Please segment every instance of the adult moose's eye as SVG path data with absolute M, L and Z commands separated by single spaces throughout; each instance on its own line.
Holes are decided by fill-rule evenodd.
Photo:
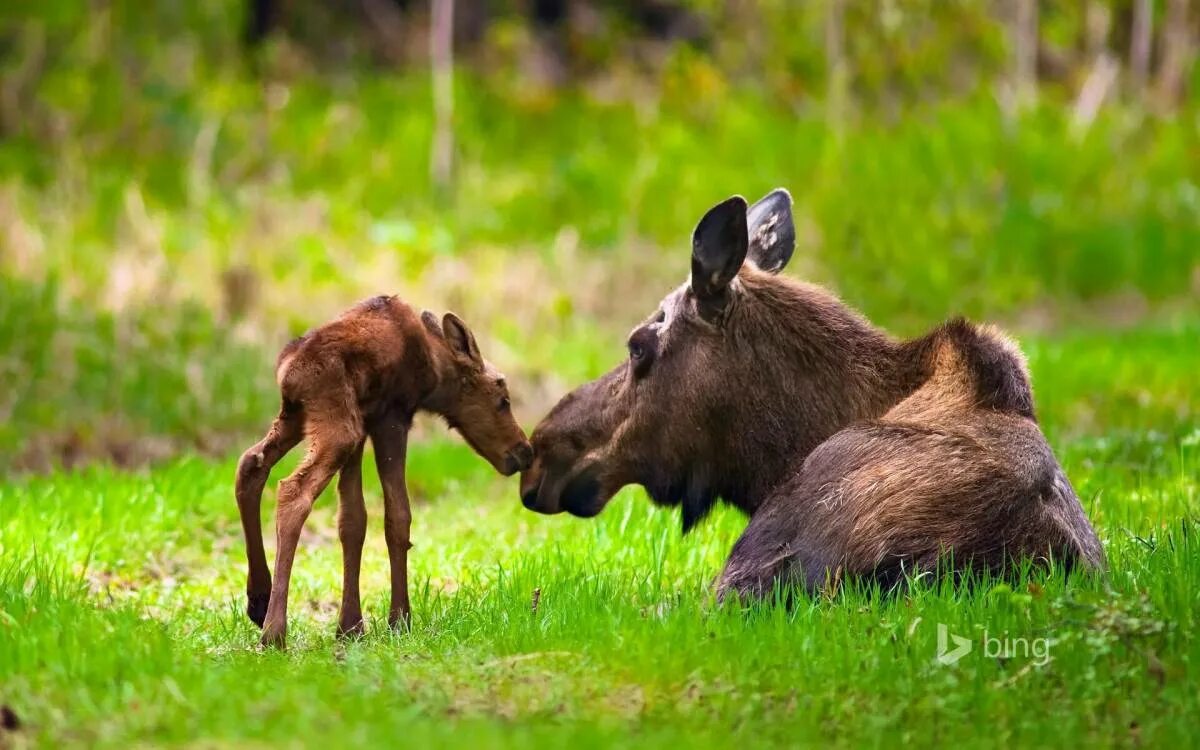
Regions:
M 627 343 L 631 365 L 635 376 L 640 376 L 645 374 L 654 358 L 657 335 L 651 328 L 641 328 L 633 333 Z

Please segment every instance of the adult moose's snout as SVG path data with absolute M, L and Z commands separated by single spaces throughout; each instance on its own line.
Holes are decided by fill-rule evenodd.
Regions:
M 543 462 L 539 459 L 534 459 L 528 467 L 521 474 L 519 489 L 522 503 L 528 510 L 545 514 L 554 514 L 560 512 L 562 508 L 554 507 L 548 507 L 542 503 L 542 485 L 546 478 L 546 473 Z
M 523 440 L 506 454 L 504 461 L 504 476 L 510 476 L 519 472 L 523 472 L 530 468 L 533 461 L 533 449 L 531 445 L 528 441 Z
M 521 497 L 522 503 L 528 510 L 536 510 L 537 497 L 538 491 L 538 485 L 535 484 L 527 489 L 523 489 L 521 492 Z
M 534 512 L 550 515 L 566 511 L 579 516 L 594 515 L 608 498 L 600 496 L 603 490 L 599 478 L 604 467 L 602 463 L 610 455 L 607 447 L 624 405 L 612 403 L 613 395 L 618 389 L 627 369 L 623 366 L 615 368 L 602 378 L 580 387 L 563 397 L 539 423 L 530 437 L 534 455 L 529 467 L 521 472 L 520 495 L 524 506 Z

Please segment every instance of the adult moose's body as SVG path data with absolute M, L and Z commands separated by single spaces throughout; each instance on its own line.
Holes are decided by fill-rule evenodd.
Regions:
M 1076 497 L 1036 424 L 1028 375 L 1017 347 L 996 331 L 956 320 L 910 342 L 895 341 L 823 289 L 777 276 L 795 248 L 790 196 L 778 189 L 750 208 L 739 196 L 711 208 L 694 231 L 690 281 L 666 297 L 657 312 L 629 335 L 629 360 L 563 398 L 534 433 L 535 462 L 522 478 L 522 501 L 533 511 L 594 516 L 624 484 L 642 484 L 656 503 L 680 506 L 686 532 L 722 498 L 753 516 L 718 581 L 720 593 L 762 594 L 779 581 L 818 587 L 829 575 L 844 574 L 890 582 L 913 568 L 931 568 L 947 552 L 957 568 L 1002 570 L 1021 557 L 1047 558 L 1096 568 L 1104 563 L 1101 547 Z

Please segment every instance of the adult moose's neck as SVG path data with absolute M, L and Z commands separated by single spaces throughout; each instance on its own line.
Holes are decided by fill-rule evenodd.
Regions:
M 738 278 L 742 288 L 737 307 L 727 324 L 736 355 L 741 362 L 744 386 L 739 408 L 730 416 L 728 453 L 734 460 L 726 469 L 725 499 L 752 514 L 771 491 L 821 442 L 853 422 L 878 417 L 918 386 L 925 374 L 904 347 L 824 289 L 745 268 Z

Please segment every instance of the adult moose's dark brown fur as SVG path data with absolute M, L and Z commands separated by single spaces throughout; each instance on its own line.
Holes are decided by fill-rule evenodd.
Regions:
M 265 438 L 244 453 L 237 469 L 236 493 L 248 554 L 247 614 L 263 628 L 262 643 L 283 646 L 286 639 L 287 600 L 291 567 L 302 527 L 317 497 L 338 471 L 338 533 L 342 545 L 344 581 L 338 628 L 340 634 L 358 634 L 363 629 L 358 580 L 367 519 L 360 480 L 364 440 L 370 436 L 384 495 L 385 534 L 391 566 L 390 625 L 408 624 L 410 613 L 406 571 L 411 515 L 405 480 L 407 436 L 415 412 L 426 411 L 441 415 L 474 449 L 505 476 L 527 468 L 533 451 L 511 412 L 505 380 L 481 355 L 472 333 L 460 319 L 448 312 L 440 323 L 431 312 L 419 316 L 396 296 L 381 296 L 362 302 L 331 322 L 290 343 L 279 356 L 276 371 L 283 406 Z M 274 585 L 268 571 L 260 522 L 261 495 L 272 467 L 305 437 L 308 451 L 299 467 L 279 484 L 276 520 L 277 543 Z
M 666 297 L 655 314 L 629 335 L 627 360 L 604 376 L 566 395 L 534 431 L 534 465 L 521 477 L 522 500 L 533 511 L 594 516 L 622 485 L 641 483 L 656 503 L 681 506 L 685 532 L 722 498 L 752 515 L 718 582 L 718 592 L 760 595 L 778 583 L 799 582 L 811 589 L 839 574 L 894 582 L 908 570 L 933 568 L 949 552 L 956 569 L 1007 571 L 1019 557 L 1053 558 L 1067 565 L 1103 566 L 1101 545 L 1037 425 L 1025 363 L 1017 347 L 996 330 L 955 320 L 914 341 L 895 341 L 822 288 L 777 276 L 795 248 L 790 195 L 779 189 L 750 208 L 739 196 L 711 208 L 694 231 L 690 281 Z

